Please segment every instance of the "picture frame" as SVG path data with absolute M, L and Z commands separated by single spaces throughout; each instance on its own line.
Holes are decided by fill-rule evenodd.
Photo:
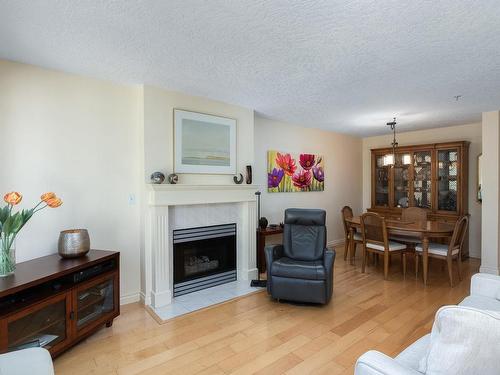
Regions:
M 179 109 L 174 109 L 174 172 L 179 173 L 202 174 L 223 174 L 234 175 L 236 172 L 236 157 L 237 123 L 236 119 Z
M 316 153 L 306 153 L 282 152 L 274 150 L 268 150 L 267 157 L 268 189 L 268 193 L 312 192 L 322 192 L 325 188 L 325 163 L 323 155 Z

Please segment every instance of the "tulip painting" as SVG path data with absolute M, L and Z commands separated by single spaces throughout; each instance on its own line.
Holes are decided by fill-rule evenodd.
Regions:
M 324 158 L 320 155 L 308 153 L 292 153 L 273 151 L 268 151 L 268 192 L 301 192 L 324 191 Z

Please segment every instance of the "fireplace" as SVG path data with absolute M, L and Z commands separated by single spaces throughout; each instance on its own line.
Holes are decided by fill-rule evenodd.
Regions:
M 173 262 L 174 284 L 173 293 L 174 297 L 237 280 L 236 263 L 236 223 L 229 224 L 173 230 Z

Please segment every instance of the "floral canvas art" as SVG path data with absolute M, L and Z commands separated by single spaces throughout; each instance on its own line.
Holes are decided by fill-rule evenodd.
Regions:
M 303 153 L 299 154 L 294 154 L 276 151 L 268 151 L 268 192 L 295 192 L 324 191 L 324 158 L 320 155 Z

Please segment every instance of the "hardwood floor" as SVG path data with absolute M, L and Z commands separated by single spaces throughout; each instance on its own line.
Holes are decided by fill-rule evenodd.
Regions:
M 393 261 L 389 280 L 384 282 L 382 267 L 369 266 L 365 275 L 360 272 L 360 259 L 354 267 L 343 260 L 342 249 L 338 249 L 334 275 L 334 296 L 328 306 L 317 306 L 281 303 L 270 300 L 265 291 L 172 320 L 160 326 L 139 303 L 123 306 L 121 315 L 111 328 L 102 330 L 55 360 L 56 374 L 85 374 L 200 374 L 352 374 L 356 358 L 368 349 L 376 349 L 393 356 L 417 339 L 430 331 L 435 313 L 440 306 L 459 303 L 469 292 L 470 276 L 478 271 L 480 261 L 472 259 L 463 263 L 464 279 L 459 283 L 455 269 L 456 286 L 450 289 L 446 270 L 441 268 L 444 262 L 431 261 L 428 286 L 424 287 L 421 279 L 415 279 L 413 266 L 410 261 L 406 280 L 403 279 L 397 259 Z

